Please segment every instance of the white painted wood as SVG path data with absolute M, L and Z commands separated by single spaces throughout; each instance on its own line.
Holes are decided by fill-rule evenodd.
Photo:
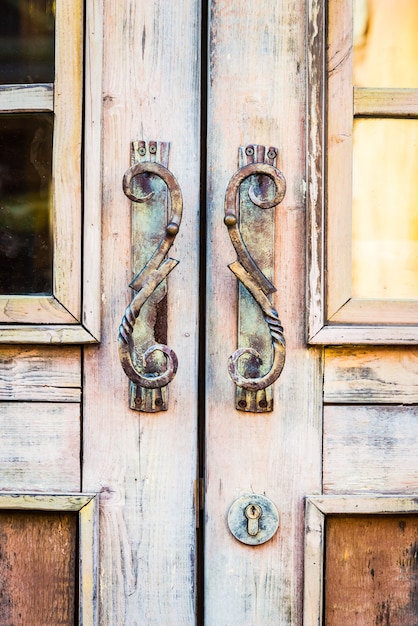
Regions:
M 47 84 L 35 84 L 13 85 L 0 85 L 0 112 L 20 112 L 43 111 L 54 111 L 54 85 L 49 83 Z
M 418 411 L 416 407 L 378 405 L 376 406 L 324 406 L 324 444 L 323 477 L 325 493 L 365 493 L 369 492 L 384 493 L 413 493 L 417 491 L 418 469 L 418 461 L 416 453 L 416 442 L 418 435 Z
M 2 490 L 15 491 L 50 491 L 76 491 L 80 489 L 80 405 L 75 403 L 13 402 L 1 402 L 0 407 L 0 428 L 2 435 L 0 442 L 0 473 Z
M 159 0 L 142 3 L 131 0 L 111 0 L 104 3 L 103 140 L 103 236 L 101 270 L 102 274 L 102 343 L 85 349 L 84 372 L 83 490 L 100 492 L 100 624 L 189 625 L 195 625 L 195 513 L 193 509 L 193 488 L 197 470 L 197 382 L 198 232 L 200 173 L 199 123 L 200 71 L 200 4 L 195 0 L 180 0 L 172 4 Z M 169 169 L 178 180 L 184 199 L 183 220 L 170 256 L 181 261 L 168 279 L 168 342 L 179 358 L 178 372 L 169 387 L 169 411 L 155 414 L 140 413 L 129 409 L 128 381 L 119 362 L 117 346 L 118 327 L 132 295 L 128 286 L 132 278 L 130 223 L 130 203 L 122 192 L 122 176 L 130 165 L 130 143 L 137 139 L 170 141 Z
M 379 403 L 386 403 L 413 404 L 418 403 L 418 353 L 415 349 L 407 348 L 388 348 L 383 346 L 370 348 L 331 348 L 325 349 L 324 373 L 324 401 L 330 403 L 362 404 Z
M 305 3 L 290 0 L 280 3 L 264 0 L 255 3 L 233 0 L 227 3 L 220 0 L 211 2 L 208 155 L 208 192 L 207 347 L 208 351 L 206 436 L 205 621 L 206 626 L 228 625 L 299 624 L 302 618 L 303 496 L 310 491 L 319 492 L 321 484 L 320 453 L 321 395 L 316 383 L 322 375 L 317 350 L 306 351 L 304 338 L 305 248 L 304 196 L 305 184 Z M 237 287 L 235 278 L 226 266 L 237 258 L 223 223 L 224 197 L 228 182 L 237 169 L 238 146 L 255 143 L 279 147 L 278 166 L 287 179 L 287 194 L 282 204 L 275 209 L 276 261 L 274 283 L 278 289 L 274 297 L 285 330 L 287 354 L 285 367 L 275 387 L 275 411 L 271 414 L 252 414 L 236 411 L 234 407 L 234 386 L 227 374 L 227 360 L 236 348 Z M 226 522 L 227 511 L 236 498 L 250 492 L 265 494 L 276 504 L 281 519 L 279 530 L 270 542 L 256 548 L 242 545 L 231 535 Z
M 0 358 L 0 400 L 18 400 L 55 402 L 80 402 L 81 392 L 81 353 L 78 347 L 66 347 L 59 349 L 47 347 L 40 348 L 4 346 L 1 351 Z

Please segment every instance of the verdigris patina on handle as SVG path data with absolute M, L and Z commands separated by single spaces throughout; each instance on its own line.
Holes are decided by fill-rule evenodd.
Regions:
M 274 166 L 277 155 L 277 149 L 256 145 L 250 145 L 239 149 L 239 162 L 241 166 L 228 183 L 225 199 L 225 222 L 232 243 L 237 254 L 237 260 L 228 266 L 245 289 L 240 288 L 239 297 L 238 348 L 229 359 L 228 366 L 229 374 L 237 387 L 236 396 L 236 409 L 245 411 L 264 412 L 273 410 L 272 383 L 280 376 L 285 362 L 285 338 L 279 316 L 270 299 L 272 293 L 276 290 L 271 280 L 274 269 L 274 218 L 272 214 L 263 216 L 259 209 L 270 209 L 276 206 L 283 200 L 286 190 L 286 181 L 281 171 Z
M 133 265 L 137 273 L 130 286 L 134 291 L 134 295 L 124 314 L 119 330 L 118 340 L 120 361 L 124 370 L 130 381 L 130 406 L 134 409 L 147 412 L 157 412 L 168 408 L 168 384 L 175 376 L 178 365 L 176 354 L 166 344 L 167 324 L 166 309 L 167 289 L 164 281 L 179 261 L 166 257 L 180 228 L 183 204 L 181 190 L 174 176 L 161 161 L 168 161 L 169 143 L 139 141 L 132 144 L 132 165 L 125 174 L 123 180 L 123 191 L 132 201 Z

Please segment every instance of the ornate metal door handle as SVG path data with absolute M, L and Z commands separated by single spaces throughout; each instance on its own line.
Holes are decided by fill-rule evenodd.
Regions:
M 137 141 L 132 144 L 132 165 L 125 174 L 123 180 L 123 191 L 132 201 L 133 260 L 134 271 L 139 271 L 129 286 L 136 291 L 133 298 L 126 310 L 119 328 L 118 340 L 120 361 L 125 372 L 131 382 L 130 393 L 130 407 L 141 411 L 154 412 L 168 409 L 168 392 L 166 387 L 176 374 L 178 362 L 175 352 L 165 344 L 167 331 L 166 316 L 166 301 L 167 291 L 164 280 L 179 262 L 175 259 L 165 258 L 178 232 L 182 216 L 182 196 L 180 188 L 173 174 L 159 161 L 168 161 L 169 144 L 161 142 L 151 142 Z M 168 196 L 170 200 L 170 215 L 166 224 L 168 205 Z M 156 240 L 159 244 L 148 259 Z M 136 323 L 142 311 L 141 324 Z M 143 190 L 144 195 L 138 195 L 139 189 Z M 163 339 L 157 342 L 157 335 Z
M 268 209 L 277 205 L 283 200 L 286 190 L 286 181 L 281 171 L 274 166 L 277 153 L 276 148 L 269 148 L 267 154 L 264 146 L 252 145 L 240 149 L 239 156 L 240 168 L 229 181 L 225 199 L 225 221 L 231 241 L 237 253 L 237 260 L 228 266 L 245 288 L 240 287 L 239 298 L 239 320 L 238 339 L 239 347 L 229 359 L 228 368 L 230 376 L 237 386 L 236 401 L 236 408 L 240 410 L 260 412 L 271 411 L 273 407 L 272 384 L 281 374 L 285 360 L 285 342 L 283 330 L 278 314 L 268 297 L 276 290 L 266 274 L 272 275 L 274 267 L 274 223 L 272 214 L 262 217 L 257 209 Z M 268 188 L 274 184 L 275 190 L 273 199 L 262 199 L 261 194 L 255 194 L 255 185 L 259 187 L 262 194 L 271 192 Z M 266 322 L 269 340 L 259 321 L 260 313 Z M 243 365 L 244 373 L 239 372 L 239 362 L 243 355 L 249 355 Z M 258 306 L 255 312 L 250 293 Z M 267 372 L 264 364 L 270 361 L 270 366 Z M 245 347 L 251 342 L 258 348 Z M 245 231 L 246 244 L 240 231 Z M 251 244 L 251 254 L 248 248 Z

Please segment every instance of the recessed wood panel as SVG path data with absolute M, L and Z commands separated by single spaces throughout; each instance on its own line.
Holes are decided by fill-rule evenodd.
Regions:
M 0 400 L 20 400 L 54 402 L 80 402 L 81 392 L 81 355 L 79 347 L 47 346 L 43 347 L 21 346 L 6 346 L 1 350 L 0 359 Z
M 407 404 L 418 403 L 418 351 L 410 347 L 401 347 L 393 348 L 372 346 L 373 348 L 352 347 L 348 348 L 325 348 L 324 373 L 324 401 L 331 403 L 361 404 L 380 403 L 398 403 Z
M 323 486 L 324 493 L 366 493 L 370 492 L 391 493 L 416 493 L 418 484 L 418 457 L 416 453 L 416 443 L 418 436 L 418 407 L 378 405 L 372 406 L 350 406 L 337 405 L 324 407 Z
M 80 405 L 72 403 L 20 402 L 2 402 L 0 406 L 0 464 L 1 490 L 16 491 L 34 490 L 39 491 L 78 491 L 80 487 Z
M 330 515 L 326 518 L 325 580 L 325 626 L 371 626 L 378 625 L 403 626 L 415 626 L 418 622 L 418 515 L 350 515 L 346 516 Z
M 76 622 L 76 568 L 77 546 L 77 512 L 56 512 L 0 511 L 0 622 L 2 626 L 26 626 L 30 624 L 38 626 L 74 626 Z

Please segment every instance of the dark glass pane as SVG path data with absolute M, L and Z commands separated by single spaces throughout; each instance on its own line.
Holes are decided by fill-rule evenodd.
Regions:
M 0 84 L 31 83 L 54 82 L 54 31 L 55 25 L 54 12 L 55 0 L 0 0 Z
M 41 114 L 16 114 L 0 116 L 0 294 L 21 294 L 52 293 L 52 244 L 50 207 L 51 201 L 53 113 L 43 113 Z

